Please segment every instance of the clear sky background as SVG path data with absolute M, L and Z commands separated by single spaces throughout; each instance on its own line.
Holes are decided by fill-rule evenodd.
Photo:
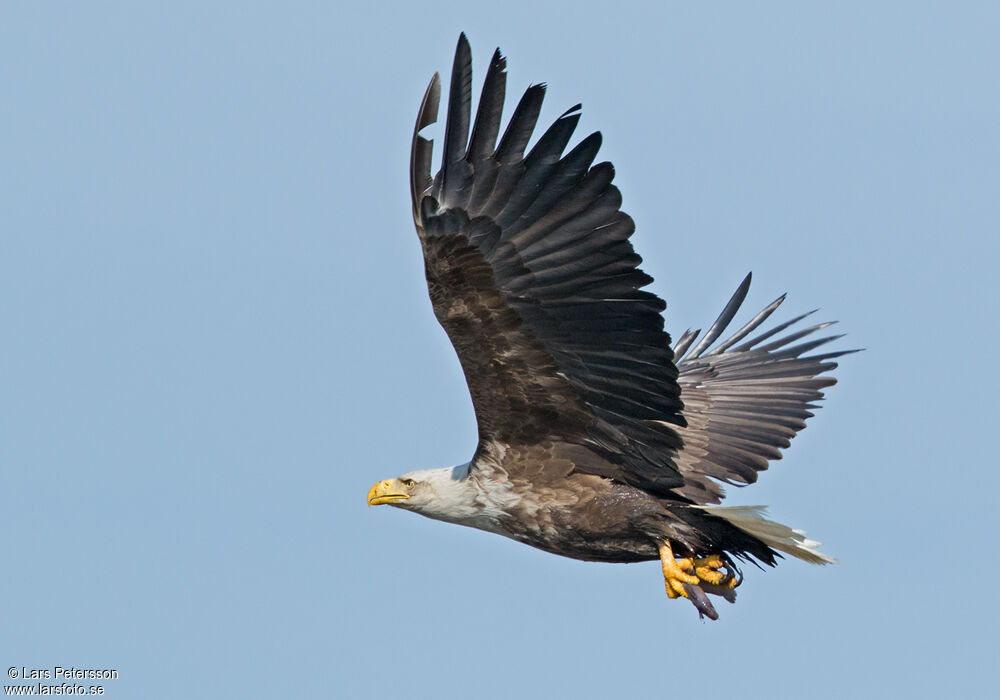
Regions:
M 711 3 L 409 3 L 375 8 L 363 3 L 10 3 L 0 6 L 0 493 L 4 526 L 0 666 L 117 668 L 121 678 L 104 683 L 109 698 L 332 697 L 933 697 L 986 694 L 998 663 L 997 546 L 997 235 L 1000 224 L 1000 11 L 995 3 Z M 689 603 L 667 600 L 657 564 L 603 565 L 558 558 L 498 537 L 364 504 L 371 483 L 409 470 L 466 462 L 477 440 L 470 403 L 454 352 L 431 314 L 407 193 L 408 149 L 415 112 L 432 72 L 447 72 L 460 30 L 472 41 L 476 90 L 496 45 L 509 57 L 511 99 L 532 82 L 549 82 L 544 123 L 579 101 L 585 106 L 579 136 L 599 129 L 637 231 L 634 241 L 665 300 L 670 332 L 710 323 L 747 270 L 755 273 L 746 315 L 788 291 L 779 319 L 816 307 L 849 334 L 838 346 L 868 349 L 844 359 L 822 410 L 758 484 L 731 494 L 732 504 L 770 504 L 774 518 L 809 530 L 840 563 L 829 568 L 788 561 L 766 572 L 749 569 L 736 606 L 720 604 L 721 621 L 702 623 Z

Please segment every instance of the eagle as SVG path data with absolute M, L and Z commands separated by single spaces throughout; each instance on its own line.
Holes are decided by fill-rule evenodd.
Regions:
M 416 471 L 375 483 L 367 494 L 368 505 L 390 505 L 435 519 L 495 533 L 560 556 L 599 562 L 660 561 L 667 597 L 689 599 L 702 617 L 719 617 L 707 593 L 733 602 L 742 574 L 737 562 L 774 566 L 783 553 L 814 564 L 833 563 L 804 532 L 766 519 L 763 506 L 721 506 L 725 485 L 751 484 L 803 426 L 834 379 L 835 358 L 854 351 L 812 352 L 841 336 L 813 337 L 830 323 L 800 327 L 807 313 L 765 330 L 761 328 L 786 297 L 782 295 L 721 341 L 749 290 L 749 273 L 706 334 L 687 330 L 675 343 L 664 329 L 665 302 L 646 288 L 652 281 L 629 240 L 636 226 L 625 212 L 611 162 L 595 162 L 603 137 L 596 131 L 566 151 L 581 114 L 579 104 L 563 113 L 527 151 L 546 91 L 544 83 L 528 86 L 498 141 L 506 89 L 506 60 L 498 48 L 491 59 L 473 120 L 471 49 L 462 33 L 454 57 L 439 173 L 431 175 L 433 142 L 420 133 L 436 121 L 441 92 L 439 74 L 433 75 L 418 111 L 410 158 L 412 212 L 424 259 L 432 310 L 453 344 L 471 393 L 479 439 L 471 460 L 457 466 Z

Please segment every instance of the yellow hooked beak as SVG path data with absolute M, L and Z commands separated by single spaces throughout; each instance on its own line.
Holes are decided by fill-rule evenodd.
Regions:
M 381 481 L 373 485 L 369 491 L 367 497 L 368 506 L 377 505 L 388 504 L 409 499 L 408 486 L 403 480 L 394 478 Z

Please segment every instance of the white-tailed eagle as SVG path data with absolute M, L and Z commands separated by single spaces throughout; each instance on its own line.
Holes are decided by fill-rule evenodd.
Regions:
M 735 559 L 774 565 L 781 552 L 813 563 L 831 563 L 802 532 L 765 519 L 760 507 L 722 507 L 723 484 L 751 484 L 811 416 L 841 352 L 808 353 L 839 336 L 802 340 L 828 323 L 783 333 L 804 315 L 759 333 L 759 329 L 785 298 L 779 297 L 723 342 L 718 342 L 741 306 L 751 281 L 748 275 L 707 333 L 685 332 L 674 345 L 663 324 L 664 301 L 644 288 L 651 282 L 630 242 L 634 221 L 620 210 L 621 198 L 610 162 L 594 163 L 602 138 L 595 132 L 565 152 L 580 116 L 579 104 L 561 115 L 526 154 L 546 89 L 542 84 L 527 88 L 498 143 L 505 94 L 506 62 L 498 49 L 491 59 L 474 121 L 471 115 L 471 53 L 463 34 L 454 58 L 440 172 L 431 177 L 432 143 L 419 133 L 436 120 L 440 93 L 439 75 L 432 78 L 417 116 L 411 155 L 412 211 L 424 256 L 427 282 L 434 312 L 454 346 L 466 378 L 476 414 L 480 442 L 470 462 L 455 467 L 417 471 L 376 483 L 367 494 L 370 505 L 388 504 L 433 518 L 493 532 L 556 554 L 587 561 L 622 562 L 660 559 L 668 596 L 689 598 L 703 615 L 718 617 L 706 592 L 733 600 L 741 578 Z

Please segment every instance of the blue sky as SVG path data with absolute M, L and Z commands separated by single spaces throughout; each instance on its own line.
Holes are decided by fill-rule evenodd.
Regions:
M 320 3 L 63 3 L 6 3 L 0 11 L 0 497 L 5 518 L 4 619 L 0 661 L 8 666 L 117 668 L 106 697 L 609 697 L 611 693 L 759 697 L 930 697 L 984 693 L 998 658 L 996 451 L 997 234 L 1000 214 L 999 10 L 991 3 L 716 4 L 644 3 L 417 3 L 378 8 Z M 475 448 L 475 426 L 459 365 L 430 311 L 407 196 L 408 147 L 415 111 L 432 72 L 447 72 L 460 30 L 472 41 L 476 85 L 495 46 L 509 58 L 511 98 L 534 81 L 549 83 L 543 122 L 582 101 L 581 135 L 600 129 L 656 293 L 666 298 L 669 331 L 709 324 L 747 271 L 755 272 L 748 305 L 759 308 L 787 290 L 783 317 L 817 307 L 866 352 L 845 358 L 823 409 L 758 484 L 730 494 L 732 504 L 769 504 L 775 519 L 809 530 L 840 563 L 823 569 L 792 561 L 766 572 L 748 571 L 738 602 L 705 625 L 687 603 L 666 600 L 657 564 L 599 565 L 557 558 L 494 536 L 364 504 L 370 483 L 411 469 L 464 463 Z

